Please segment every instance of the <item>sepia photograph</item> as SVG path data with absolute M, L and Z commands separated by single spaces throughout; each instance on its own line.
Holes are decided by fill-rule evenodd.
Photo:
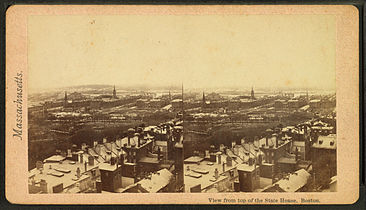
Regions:
M 331 13 L 317 13 L 297 6 L 298 12 L 283 10 L 279 12 L 248 12 L 251 8 L 235 9 L 229 6 L 172 7 L 135 6 L 134 10 L 124 6 L 122 14 L 110 9 L 103 13 L 71 10 L 65 14 L 47 13 L 40 15 L 30 13 L 26 18 L 26 70 L 17 70 L 12 82 L 18 85 L 17 98 L 12 102 L 20 111 L 16 126 L 11 128 L 11 141 L 21 141 L 26 149 L 23 167 L 26 174 L 23 181 L 27 194 L 71 194 L 98 195 L 149 193 L 177 196 L 195 193 L 211 195 L 203 203 L 246 204 L 250 199 L 239 195 L 255 193 L 260 196 L 252 203 L 289 203 L 320 204 L 328 201 L 302 193 L 338 194 L 344 174 L 340 176 L 339 149 L 339 130 L 344 133 L 345 97 L 350 91 L 339 93 L 340 81 L 338 51 L 339 17 Z M 342 141 L 358 143 L 358 139 L 345 139 L 343 134 Z M 19 84 L 27 89 L 19 93 Z M 302 197 L 292 197 L 287 193 L 297 194 Z M 336 117 L 342 109 L 341 121 Z M 343 7 L 340 11 L 351 12 Z M 359 115 L 348 115 L 358 119 Z M 226 194 L 220 198 L 212 196 Z M 138 202 L 144 203 L 142 196 Z

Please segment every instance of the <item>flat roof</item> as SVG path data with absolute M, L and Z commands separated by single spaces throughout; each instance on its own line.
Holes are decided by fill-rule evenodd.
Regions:
M 197 156 L 192 156 L 184 160 L 184 163 L 196 163 L 200 162 L 204 160 L 204 158 Z
M 37 168 L 35 168 L 29 171 L 29 178 L 33 177 L 34 180 L 39 181 L 42 179 L 47 182 L 47 187 L 49 192 L 52 192 L 52 187 L 62 183 L 64 189 L 80 181 L 89 177 L 88 175 L 83 174 L 85 171 L 85 167 L 84 163 L 81 163 L 77 161 L 64 160 L 61 164 L 58 162 L 48 162 L 44 163 L 43 168 L 42 175 Z M 87 165 L 87 171 L 98 168 L 98 165 L 95 161 L 93 166 Z M 82 176 L 77 180 L 76 173 L 77 168 L 79 168 Z
M 43 162 L 45 163 L 46 162 L 57 162 L 62 161 L 66 159 L 67 158 L 60 155 L 54 155 L 50 157 L 45 159 Z
M 201 161 L 199 165 L 197 163 L 187 162 L 184 163 L 184 176 L 185 192 L 189 192 L 191 187 L 201 184 L 201 189 L 203 190 L 208 187 L 227 178 L 228 177 L 224 175 L 220 175 L 223 174 L 224 173 L 222 164 L 226 163 L 226 159 L 227 155 L 223 154 L 221 161 L 222 159 L 221 164 L 216 163 L 218 162 L 213 162 L 206 160 Z M 225 164 L 225 172 L 229 171 L 230 170 L 235 169 L 238 164 L 239 163 L 234 160 L 232 160 L 232 166 L 230 166 L 230 167 Z M 214 176 L 215 174 L 215 169 L 217 169 L 219 173 L 220 177 L 216 180 Z M 189 166 L 189 171 L 188 169 Z
M 310 177 L 310 175 L 305 169 L 301 169 L 295 172 L 296 173 L 289 174 L 287 178 L 284 178 L 275 183 L 274 184 L 274 185 L 278 184 L 278 186 L 286 192 L 295 192 L 305 185 Z
M 151 178 L 142 180 L 137 183 L 141 185 L 141 187 L 150 193 L 155 193 L 157 192 L 169 184 L 171 179 L 173 175 L 172 174 L 169 170 L 165 169 L 161 169 L 155 173 L 151 174 Z
M 278 159 L 278 163 L 289 164 L 296 164 L 297 162 L 295 158 L 296 157 L 282 157 Z
M 337 147 L 336 134 L 330 134 L 326 136 L 319 136 L 317 141 L 313 143 L 312 147 L 315 148 L 332 149 L 336 149 Z M 333 143 L 333 144 L 331 143 L 332 141 Z
M 240 171 L 251 172 L 253 171 L 260 166 L 256 167 L 256 166 L 255 164 L 251 165 L 245 164 L 241 164 L 237 166 L 237 170 Z
M 143 157 L 137 162 L 142 163 L 157 164 L 159 164 L 159 160 L 158 162 L 157 157 Z
M 116 164 L 112 165 L 109 163 L 100 163 L 99 165 L 99 169 L 102 170 L 109 171 L 113 171 L 117 170 L 117 168 Z

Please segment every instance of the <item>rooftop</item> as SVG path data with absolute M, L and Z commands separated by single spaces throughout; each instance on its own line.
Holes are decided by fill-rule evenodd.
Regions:
M 84 179 L 89 177 L 88 175 L 84 174 L 85 170 L 84 164 L 76 161 L 65 160 L 60 163 L 58 162 L 48 162 L 44 163 L 42 172 L 36 168 L 29 171 L 29 178 L 34 179 L 36 183 L 42 179 L 46 181 L 48 185 L 47 186 L 49 192 L 52 192 L 52 187 L 57 185 L 63 183 L 63 188 L 66 188 Z M 87 165 L 87 171 L 98 168 L 98 166 L 95 162 L 93 166 Z M 77 178 L 76 173 L 78 167 L 81 172 L 81 177 Z
M 336 138 L 336 134 L 330 134 L 326 136 L 319 136 L 317 141 L 313 143 L 312 147 L 315 148 L 332 149 L 336 149 L 337 147 Z
M 205 160 L 200 161 L 199 164 L 192 162 L 184 162 L 184 174 L 185 192 L 189 192 L 191 187 L 201 184 L 201 189 L 203 190 L 216 183 L 222 180 L 228 178 L 223 173 L 236 168 L 238 162 L 232 159 L 232 166 L 227 166 L 226 159 L 227 155 L 223 154 L 221 156 L 222 163 L 218 165 L 218 162 L 212 162 Z M 220 176 L 216 181 L 215 177 L 215 169 L 217 169 Z M 225 171 L 223 171 L 223 163 L 225 163 Z
M 296 164 L 297 162 L 294 156 L 292 157 L 282 157 L 278 159 L 278 163 L 289 164 Z
M 295 192 L 301 188 L 306 184 L 308 179 L 310 178 L 310 174 L 304 169 L 300 169 L 294 173 L 288 175 L 288 178 L 286 178 L 282 179 L 275 183 L 276 184 L 278 184 L 280 188 L 287 192 Z
M 142 180 L 137 183 L 138 184 L 149 193 L 155 193 L 159 191 L 163 188 L 167 186 L 170 182 L 171 179 L 173 175 L 172 174 L 169 170 L 165 169 L 161 169 L 155 173 L 151 174 L 151 178 Z
M 262 149 L 264 144 L 264 148 L 270 148 L 268 147 L 276 148 L 276 140 L 273 138 L 268 138 L 268 146 L 266 146 L 266 138 L 263 138 L 259 140 L 259 144 Z M 283 139 L 279 139 L 278 142 L 279 143 L 278 148 L 283 146 L 284 145 L 285 145 L 291 141 L 288 140 L 290 139 L 285 136 Z
M 246 164 L 240 164 L 237 166 L 237 170 L 240 171 L 251 172 L 255 170 L 257 168 L 255 164 L 250 165 Z
M 44 163 L 49 162 L 57 162 L 62 161 L 66 159 L 67 158 L 60 155 L 54 155 L 50 157 L 45 159 L 44 162 Z
M 200 162 L 204 160 L 204 158 L 197 156 L 192 156 L 184 160 L 184 163 L 196 163 Z
M 109 171 L 113 171 L 117 170 L 117 168 L 116 164 L 111 165 L 110 163 L 100 163 L 99 165 L 99 169 L 102 170 Z
M 307 184 L 308 179 L 310 178 L 310 174 L 304 169 L 301 169 L 291 174 L 288 174 L 287 177 L 286 177 L 267 187 L 263 190 L 269 189 L 267 188 L 277 187 L 281 189 L 281 191 L 288 192 L 296 192 L 300 189 Z

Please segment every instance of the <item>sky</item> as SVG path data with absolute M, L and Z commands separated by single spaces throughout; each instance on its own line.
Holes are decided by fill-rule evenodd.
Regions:
M 311 88 L 335 90 L 335 18 L 331 15 L 139 15 L 118 15 L 114 16 L 31 16 L 28 20 L 28 87 L 30 91 L 89 84 L 107 84 L 119 86 L 148 85 L 146 86 L 177 85 L 184 84 L 185 88 L 239 87 L 274 88 Z

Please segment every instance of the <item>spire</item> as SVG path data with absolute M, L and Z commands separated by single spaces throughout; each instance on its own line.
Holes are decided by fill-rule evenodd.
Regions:
M 253 86 L 252 85 L 251 94 L 251 99 L 254 100 L 255 98 Z
M 169 99 L 171 102 L 171 93 L 169 89 Z
M 67 91 L 65 91 L 64 101 L 63 104 L 64 108 L 67 106 L 68 102 L 67 95 Z
M 204 105 L 206 101 L 205 97 L 205 94 L 203 90 L 203 95 L 202 102 Z
M 117 99 L 116 91 L 115 86 L 114 84 L 113 94 L 113 98 L 116 99 Z

